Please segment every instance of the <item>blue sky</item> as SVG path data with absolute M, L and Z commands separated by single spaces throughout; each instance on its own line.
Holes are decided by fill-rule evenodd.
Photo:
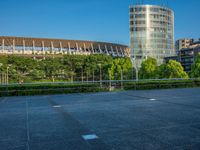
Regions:
M 15 36 L 38 37 L 56 38 L 88 40 L 92 40 L 112 42 L 120 43 L 129 45 L 129 15 L 128 9 L 130 4 L 135 4 L 136 0 L 0 0 L 0 35 L 7 36 Z M 200 1 L 198 0 L 142 0 L 146 3 L 151 4 L 166 4 L 175 11 L 175 39 L 186 37 L 200 38 L 200 10 L 199 12 Z

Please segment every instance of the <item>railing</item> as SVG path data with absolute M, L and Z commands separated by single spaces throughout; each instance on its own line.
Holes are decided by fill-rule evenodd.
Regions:
M 65 94 L 69 93 L 92 92 L 109 91 L 118 90 L 137 90 L 152 89 L 156 89 L 177 88 L 196 87 L 200 87 L 200 79 L 150 79 L 146 80 L 137 80 L 139 81 L 133 80 L 108 80 L 96 81 L 72 82 L 74 83 L 68 82 L 48 82 L 32 83 L 28 83 L 20 84 L 16 83 L 5 85 L 1 85 L 0 88 L 0 96 L 10 96 L 25 95 L 58 94 L 65 93 Z

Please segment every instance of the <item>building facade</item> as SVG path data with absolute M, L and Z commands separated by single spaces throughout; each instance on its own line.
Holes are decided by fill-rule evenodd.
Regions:
M 177 51 L 177 55 L 175 56 L 169 57 L 165 57 L 164 61 L 165 61 L 166 64 L 169 60 L 175 60 L 181 63 L 181 64 L 186 72 L 190 72 L 191 71 L 191 67 L 199 53 L 200 53 L 200 40 L 194 42 L 194 41 L 193 39 L 191 43 L 190 41 L 190 44 L 186 47 L 188 48 L 183 48 Z
M 188 48 L 193 42 L 195 40 L 187 38 L 186 38 L 184 39 L 180 39 L 176 41 L 175 46 L 176 51 L 178 51 L 182 49 Z
M 71 40 L 56 39 L 38 38 L 15 37 L 14 37 L 0 36 L 0 54 L 4 54 L 9 55 L 9 54 L 22 55 L 29 55 L 36 56 L 41 55 L 39 56 L 52 55 L 75 54 L 87 55 L 92 54 L 103 54 L 110 55 L 116 57 L 120 57 L 129 56 L 130 54 L 130 50 L 128 46 L 119 44 L 102 42 L 89 41 Z
M 171 9 L 164 7 L 153 5 L 133 5 L 131 6 L 130 7 L 130 44 L 131 54 L 134 59 L 137 60 L 138 64 L 140 65 L 142 61 L 148 57 L 151 57 L 156 58 L 159 64 L 163 63 L 163 61 L 164 57 L 171 56 L 175 54 L 174 45 L 174 13 Z

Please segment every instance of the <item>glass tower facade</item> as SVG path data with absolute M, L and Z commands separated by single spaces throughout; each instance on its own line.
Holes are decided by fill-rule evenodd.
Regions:
M 137 59 L 137 63 L 140 67 L 141 62 L 148 57 L 151 57 L 156 58 L 159 64 L 163 63 L 163 58 L 166 57 L 171 56 L 175 54 L 174 45 L 174 12 L 170 9 L 166 7 L 164 7 L 153 5 L 133 5 L 131 6 L 130 7 L 130 36 L 131 40 L 130 43 L 131 51 L 131 55 L 136 61 Z

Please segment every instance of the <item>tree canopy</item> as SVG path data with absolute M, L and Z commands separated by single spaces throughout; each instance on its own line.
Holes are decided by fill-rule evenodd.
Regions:
M 191 68 L 191 77 L 195 78 L 199 78 L 200 76 L 200 54 L 198 54 L 198 56 L 196 58 L 194 63 Z
M 40 81 L 38 82 L 49 81 L 75 81 L 86 80 L 86 78 L 90 80 L 99 80 L 100 72 L 100 68 L 102 73 L 102 79 L 106 80 L 109 79 L 109 74 L 111 74 L 113 79 L 119 79 L 119 76 L 121 69 L 126 75 L 132 73 L 132 64 L 129 58 L 123 57 L 125 58 L 114 58 L 110 56 L 106 55 L 65 55 L 62 57 L 51 58 L 41 59 L 35 59 L 27 57 L 13 56 L 0 56 L 0 65 L 1 63 L 0 71 L 5 74 L 8 68 L 9 76 L 9 80 L 15 82 L 19 82 L 21 79 L 25 82 L 35 82 Z M 125 76 L 130 79 L 133 76 Z
M 139 75 L 140 79 L 154 79 L 156 78 L 157 68 L 157 63 L 156 59 L 150 57 L 148 58 L 146 59 L 148 60 L 143 61 L 141 65 L 140 72 L 139 70 Z
M 166 78 L 170 79 L 175 78 L 189 78 L 187 73 L 184 70 L 184 69 L 180 63 L 174 60 L 170 60 L 168 63 L 164 64 L 163 64 L 160 66 L 158 68 L 157 74 L 159 78 Z

